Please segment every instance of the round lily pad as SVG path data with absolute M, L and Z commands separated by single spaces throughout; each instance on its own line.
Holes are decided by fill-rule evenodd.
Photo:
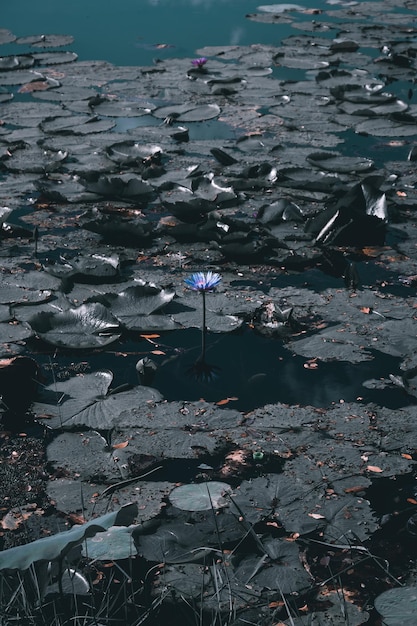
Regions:
M 416 621 L 417 599 L 417 587 L 404 587 L 391 589 L 384 592 L 377 597 L 374 604 L 376 609 L 383 617 L 383 623 L 387 626 L 414 626 Z
M 171 493 L 169 497 L 172 504 L 178 508 L 190 511 L 199 511 L 222 508 L 228 506 L 228 501 L 225 497 L 225 494 L 233 492 L 229 484 L 217 481 L 204 483 L 184 485 L 176 488 Z

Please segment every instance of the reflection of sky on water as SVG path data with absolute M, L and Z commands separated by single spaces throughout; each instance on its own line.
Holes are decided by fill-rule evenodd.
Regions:
M 199 47 L 214 45 L 249 45 L 259 43 L 277 45 L 282 38 L 289 35 L 291 30 L 287 25 L 261 24 L 248 20 L 244 15 L 256 12 L 258 6 L 265 3 L 252 0 L 122 0 L 115 6 L 114 0 L 73 0 L 69 3 L 61 3 L 57 6 L 56 0 L 22 0 L 18 2 L 5 2 L 2 8 L 2 27 L 10 30 L 18 37 L 40 34 L 71 34 L 76 38 L 71 48 L 79 55 L 80 60 L 103 59 L 118 65 L 150 65 L 155 58 L 180 57 L 193 57 Z M 323 0 L 304 0 L 301 4 L 306 7 L 320 5 L 325 6 Z M 15 53 L 16 49 L 11 46 L 1 46 L 2 55 Z M 166 48 L 156 49 L 154 44 L 167 44 Z

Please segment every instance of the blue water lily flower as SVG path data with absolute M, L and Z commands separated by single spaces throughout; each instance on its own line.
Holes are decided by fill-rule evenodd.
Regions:
M 184 280 L 185 284 L 191 289 L 195 291 L 202 292 L 209 292 L 214 290 L 218 285 L 221 282 L 222 278 L 219 274 L 208 271 L 207 273 L 201 272 L 197 272 L 193 274 L 189 277 Z
M 209 271 L 207 272 L 196 272 L 184 280 L 185 284 L 191 289 L 200 293 L 202 297 L 202 318 L 201 341 L 201 353 L 199 357 L 191 367 L 186 371 L 190 374 L 199 382 L 207 383 L 211 382 L 217 377 L 219 370 L 218 366 L 208 364 L 205 357 L 206 351 L 206 336 L 207 332 L 206 319 L 206 293 L 211 292 L 218 286 L 222 279 L 220 274 Z

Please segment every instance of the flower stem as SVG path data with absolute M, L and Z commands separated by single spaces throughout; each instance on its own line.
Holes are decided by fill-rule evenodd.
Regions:
M 202 291 L 203 305 L 203 314 L 202 333 L 201 354 L 201 358 L 203 361 L 205 357 L 206 345 L 206 308 L 205 291 Z

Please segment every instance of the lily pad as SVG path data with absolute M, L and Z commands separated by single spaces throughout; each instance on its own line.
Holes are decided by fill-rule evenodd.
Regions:
M 111 526 L 108 530 L 96 533 L 93 537 L 88 537 L 83 545 L 83 554 L 90 559 L 99 560 L 106 560 L 110 561 L 130 558 L 138 553 L 132 538 L 132 533 L 134 526 L 127 527 L 123 526 Z
M 191 511 L 198 511 L 223 508 L 228 505 L 228 501 L 224 494 L 231 493 L 232 489 L 228 484 L 214 481 L 198 484 L 183 485 L 178 487 L 172 491 L 169 497 L 172 504 L 178 508 Z
M 173 329 L 180 326 L 166 316 L 160 315 L 152 315 L 164 307 L 175 298 L 175 290 L 159 288 L 153 284 L 145 284 L 129 287 L 115 296 L 110 294 L 102 296 L 110 304 L 112 313 L 124 326 L 130 330 L 138 330 L 143 332 L 151 330 Z
M 91 303 L 59 313 L 40 313 L 27 320 L 37 335 L 47 342 L 58 347 L 78 349 L 97 348 L 108 345 L 120 338 L 121 334 L 120 324 L 105 306 L 99 303 Z
M 161 107 L 152 111 L 152 115 L 160 119 L 166 120 L 167 123 L 178 122 L 199 122 L 216 118 L 220 115 L 221 111 L 220 107 L 216 104 L 199 105 L 187 104 L 176 105 Z
M 143 386 L 139 386 L 116 393 L 107 393 L 113 378 L 113 374 L 105 369 L 94 373 L 76 377 L 63 382 L 57 383 L 45 389 L 39 400 L 34 406 L 34 410 L 40 418 L 44 418 L 50 420 L 49 424 L 54 428 L 85 426 L 102 430 L 107 430 L 115 426 L 120 415 L 125 411 L 142 406 L 146 408 L 149 401 L 160 401 L 162 397 L 157 390 Z
M 415 623 L 415 618 L 417 607 L 417 587 L 408 586 L 399 588 L 390 589 L 384 592 L 377 597 L 374 604 L 376 609 L 383 619 L 383 623 L 387 626 L 413 626 Z

